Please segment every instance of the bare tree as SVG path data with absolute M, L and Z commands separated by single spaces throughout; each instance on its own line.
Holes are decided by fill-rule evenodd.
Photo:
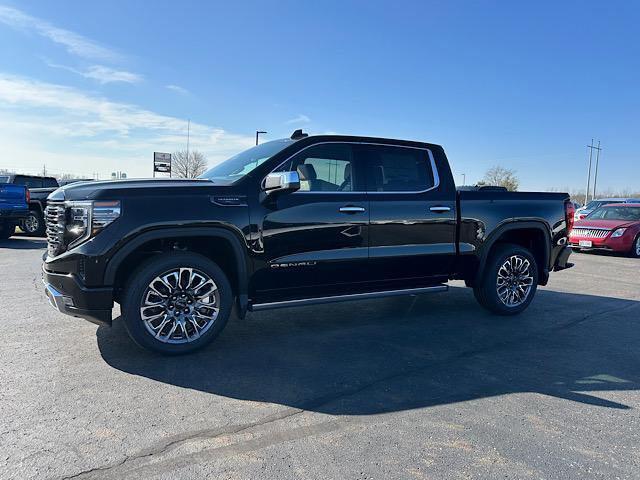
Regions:
M 510 191 L 516 191 L 519 186 L 519 180 L 514 170 L 507 169 L 500 166 L 494 166 L 486 171 L 482 180 L 477 184 L 480 185 L 501 186 L 506 188 Z
M 181 178 L 195 178 L 204 173 L 207 168 L 208 162 L 204 154 L 198 150 L 190 151 L 189 152 L 187 157 L 187 150 L 180 150 L 172 153 L 172 175 Z

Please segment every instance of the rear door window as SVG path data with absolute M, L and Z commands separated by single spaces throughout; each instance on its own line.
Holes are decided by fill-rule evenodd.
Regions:
M 427 151 L 423 149 L 389 146 L 365 145 L 362 150 L 365 160 L 367 172 L 367 186 L 369 192 L 418 192 L 430 189 L 435 186 L 434 174 Z

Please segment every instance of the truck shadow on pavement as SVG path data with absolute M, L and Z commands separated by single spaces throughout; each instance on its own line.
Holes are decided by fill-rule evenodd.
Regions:
M 366 415 L 431 406 L 512 393 L 533 392 L 601 407 L 627 409 L 631 407 L 609 399 L 608 391 L 637 390 L 640 386 L 640 301 L 540 290 L 530 308 L 519 317 L 499 317 L 488 314 L 477 305 L 470 290 L 452 287 L 449 293 L 412 298 L 397 298 L 319 306 L 250 314 L 246 320 L 233 319 L 219 338 L 201 352 L 181 357 L 164 357 L 141 350 L 129 340 L 120 320 L 116 319 L 112 328 L 100 327 L 97 332 L 97 342 L 103 359 L 115 369 L 169 384 L 231 398 L 280 404 L 302 409 L 340 415 Z

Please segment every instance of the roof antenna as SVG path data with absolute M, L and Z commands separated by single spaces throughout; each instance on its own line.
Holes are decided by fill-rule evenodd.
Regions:
M 303 138 L 308 137 L 308 135 L 307 133 L 303 133 L 302 129 L 299 129 L 294 131 L 290 138 L 293 140 L 297 140 Z

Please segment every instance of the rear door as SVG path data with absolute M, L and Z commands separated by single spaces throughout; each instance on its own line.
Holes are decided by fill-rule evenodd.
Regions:
M 370 214 L 369 239 L 369 269 L 372 280 L 418 280 L 424 283 L 437 283 L 446 280 L 452 268 L 455 257 L 456 214 L 455 191 L 441 183 L 433 154 L 429 149 L 390 145 L 362 144 L 357 151 L 367 171 L 367 186 Z

